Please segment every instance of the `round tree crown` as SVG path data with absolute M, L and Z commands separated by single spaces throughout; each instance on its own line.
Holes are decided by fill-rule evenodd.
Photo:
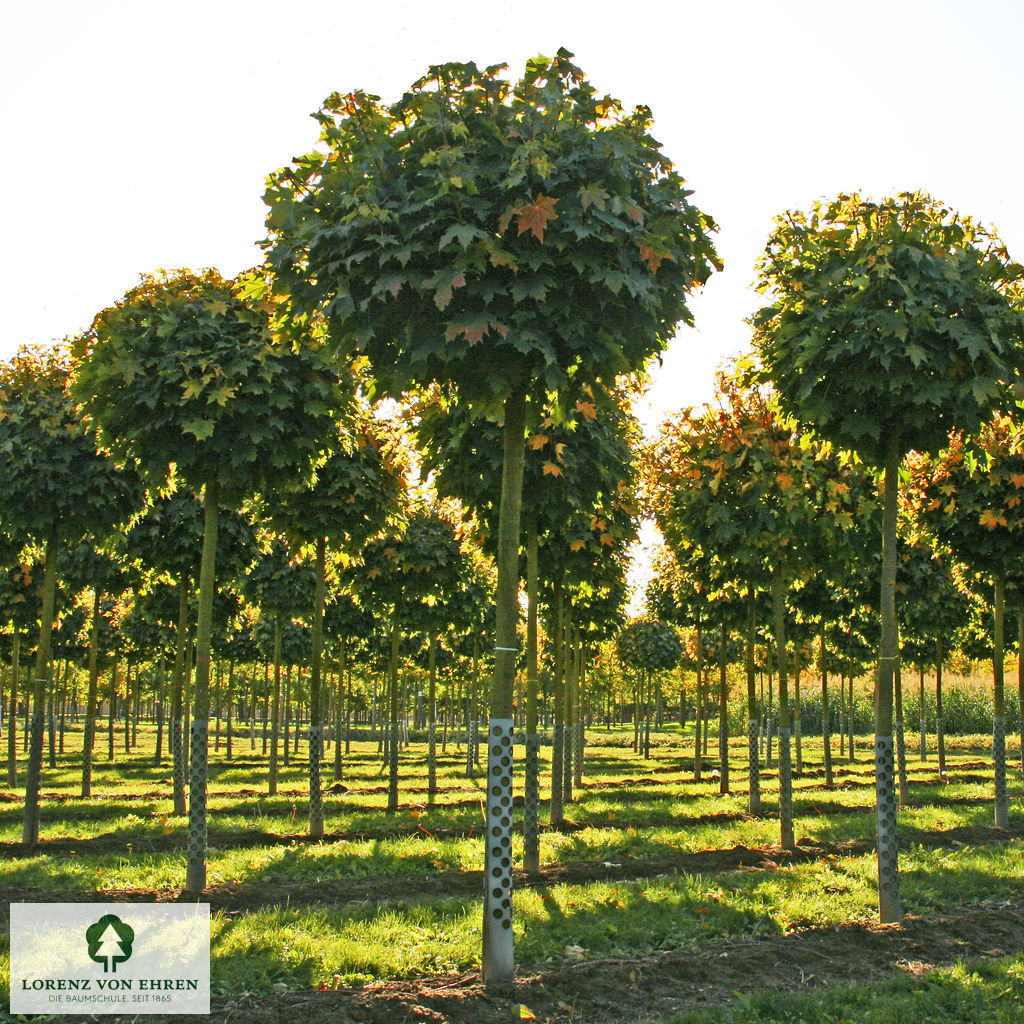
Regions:
M 904 193 L 875 203 L 854 193 L 780 216 L 758 265 L 758 288 L 771 293 L 772 302 L 754 315 L 755 341 L 784 410 L 872 464 L 881 466 L 886 448 L 895 438 L 902 452 L 939 450 L 954 427 L 970 431 L 988 415 L 1004 384 L 1014 379 L 1023 365 L 1024 318 L 1019 302 L 1023 268 L 1011 260 L 997 235 L 921 193 Z

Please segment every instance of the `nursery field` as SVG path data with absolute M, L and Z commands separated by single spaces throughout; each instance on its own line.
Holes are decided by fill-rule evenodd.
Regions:
M 635 757 L 625 731 L 592 731 L 585 775 L 561 827 L 541 834 L 541 874 L 516 876 L 515 925 L 519 986 L 508 998 L 484 993 L 478 975 L 483 855 L 483 778 L 466 778 L 464 750 L 450 743 L 439 759 L 440 793 L 428 804 L 426 748 L 415 743 L 402 752 L 400 811 L 386 814 L 386 785 L 374 742 L 354 742 L 341 783 L 325 782 L 327 834 L 315 843 L 306 836 L 305 745 L 282 771 L 277 796 L 266 796 L 267 763 L 246 737 L 236 738 L 234 759 L 211 758 L 209 858 L 214 1021 L 494 1022 L 533 1018 L 551 1022 L 686 1024 L 699 1021 L 1019 1021 L 1024 1013 L 1024 819 L 1019 770 L 1013 770 L 1010 829 L 991 828 L 992 776 L 985 737 L 952 737 L 944 780 L 934 760 L 910 759 L 911 803 L 899 813 L 904 926 L 875 925 L 873 776 L 866 745 L 854 764 L 837 759 L 835 789 L 825 790 L 820 741 L 804 743 L 804 771 L 795 781 L 798 849 L 779 848 L 772 768 L 764 772 L 765 815 L 747 816 L 741 744 L 735 745 L 731 795 L 719 795 L 711 761 L 701 782 L 693 781 L 692 748 L 674 732 L 656 733 L 649 761 Z M 0 790 L 0 906 L 19 901 L 177 901 L 184 878 L 185 819 L 173 816 L 168 764 L 154 768 L 149 734 L 132 755 L 96 764 L 93 800 L 81 800 L 73 732 L 58 767 L 44 779 L 42 840 L 33 852 L 21 846 L 21 793 Z

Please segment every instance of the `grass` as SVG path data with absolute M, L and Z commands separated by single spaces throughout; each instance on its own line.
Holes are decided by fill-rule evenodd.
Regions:
M 278 796 L 265 796 L 266 765 L 242 739 L 233 764 L 216 755 L 211 770 L 209 877 L 212 883 L 306 883 L 369 877 L 409 879 L 400 896 L 383 902 L 281 904 L 213 913 L 213 991 L 228 994 L 268 990 L 277 983 L 298 990 L 469 970 L 479 966 L 480 900 L 471 897 L 438 898 L 417 893 L 416 879 L 435 872 L 481 870 L 482 778 L 464 778 L 461 753 L 451 749 L 439 768 L 440 794 L 427 804 L 425 750 L 414 745 L 403 765 L 398 814 L 384 814 L 387 795 L 374 744 L 357 742 L 345 765 L 345 792 L 326 796 L 327 830 L 345 838 L 319 843 L 231 845 L 252 832 L 300 836 L 306 827 L 304 748 L 281 773 Z M 637 956 L 668 949 L 697 948 L 710 939 L 740 938 L 873 919 L 876 907 L 873 853 L 712 873 L 663 875 L 519 889 L 515 895 L 516 960 L 525 966 L 555 964 L 578 957 Z M 778 820 L 746 816 L 745 738 L 734 742 L 733 794 L 718 795 L 717 780 L 692 781 L 690 741 L 680 748 L 678 730 L 663 734 L 650 762 L 636 759 L 620 730 L 588 750 L 586 783 L 566 810 L 573 829 L 542 832 L 541 862 L 591 861 L 617 865 L 625 858 L 661 858 L 737 847 L 768 847 L 778 842 Z M 175 890 L 184 881 L 184 819 L 173 814 L 167 766 L 152 766 L 152 734 L 142 731 L 143 747 L 113 765 L 97 762 L 92 800 L 79 798 L 74 732 L 55 772 L 44 772 L 42 839 L 80 840 L 109 835 L 110 847 L 100 851 L 13 853 L 0 862 L 0 886 L 44 892 L 135 888 Z M 888 985 L 800 994 L 746 996 L 699 1019 L 714 1022 L 932 1020 L 997 1021 L 1019 1019 L 1022 962 L 1009 959 L 998 998 L 994 961 Z M 1017 893 L 1024 870 L 1024 843 L 938 848 L 911 847 L 900 851 L 904 909 L 920 914 Z M 900 829 L 927 831 L 991 824 L 991 772 L 982 739 L 950 750 L 948 783 L 939 780 L 935 758 L 922 764 L 909 749 L 913 803 L 900 812 Z M 821 741 L 805 737 L 805 775 L 795 780 L 796 835 L 833 843 L 874 834 L 873 775 L 870 764 L 837 762 L 837 790 L 826 791 L 820 773 Z M 946 1008 L 958 991 L 991 1013 L 1013 1003 L 1019 1016 L 949 1016 Z M 15 799 L 0 803 L 0 842 L 20 841 L 21 804 Z M 1020 820 L 1024 810 L 1015 762 L 1011 763 L 1011 820 Z M 777 780 L 769 770 L 761 783 L 767 811 L 775 808 Z M 670 1024 L 692 1024 L 698 1017 L 682 1014 Z M 521 858 L 521 837 L 515 836 L 515 856 Z M 329 751 L 324 784 L 331 784 Z M 152 848 L 156 839 L 173 849 Z

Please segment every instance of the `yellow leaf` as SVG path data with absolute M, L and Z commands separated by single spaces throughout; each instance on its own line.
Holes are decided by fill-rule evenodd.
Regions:
M 527 1007 L 523 1004 L 519 1004 L 519 1019 L 524 1020 L 536 1020 L 538 1019 L 534 1013 Z

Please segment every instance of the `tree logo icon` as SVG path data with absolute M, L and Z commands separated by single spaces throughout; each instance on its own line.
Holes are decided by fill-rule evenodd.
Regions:
M 132 945 L 135 935 L 134 930 L 114 914 L 106 914 L 86 930 L 86 937 L 88 945 L 88 954 L 93 961 L 104 964 L 104 973 L 111 972 L 116 973 L 117 965 L 126 961 L 132 956 Z

